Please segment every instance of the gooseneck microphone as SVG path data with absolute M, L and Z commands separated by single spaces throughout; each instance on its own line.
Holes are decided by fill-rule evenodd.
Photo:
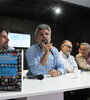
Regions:
M 29 79 L 37 79 L 41 80 L 44 79 L 44 75 L 40 75 L 42 74 L 38 75 L 28 75 L 25 77 L 23 78 L 26 79 L 24 78 Z

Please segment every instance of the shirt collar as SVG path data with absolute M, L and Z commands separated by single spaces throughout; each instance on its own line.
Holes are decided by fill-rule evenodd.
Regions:
M 69 56 L 70 55 L 66 55 L 61 51 L 60 50 L 61 55 L 65 58 L 68 58 Z
M 37 43 L 38 48 L 39 48 L 43 55 L 44 54 L 45 54 L 44 50 L 43 52 L 39 44 Z

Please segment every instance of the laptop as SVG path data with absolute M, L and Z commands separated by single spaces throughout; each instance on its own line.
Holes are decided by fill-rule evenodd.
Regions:
M 19 50 L 15 49 L 17 50 L 0 50 L 0 91 L 21 91 L 22 89 L 22 64 L 23 66 L 22 62 L 23 58 L 22 60 L 23 55 L 23 51 L 18 49 Z

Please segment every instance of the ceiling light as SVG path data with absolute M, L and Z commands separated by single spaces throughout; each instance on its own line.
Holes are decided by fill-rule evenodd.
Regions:
M 56 14 L 60 14 L 61 13 L 61 9 L 59 8 L 54 8 L 55 15 Z

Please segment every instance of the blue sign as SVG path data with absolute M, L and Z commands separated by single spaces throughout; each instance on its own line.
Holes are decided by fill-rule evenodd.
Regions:
M 0 76 L 16 76 L 17 74 L 17 65 L 9 65 L 11 66 L 7 65 L 9 66 L 5 65 L 0 65 Z

